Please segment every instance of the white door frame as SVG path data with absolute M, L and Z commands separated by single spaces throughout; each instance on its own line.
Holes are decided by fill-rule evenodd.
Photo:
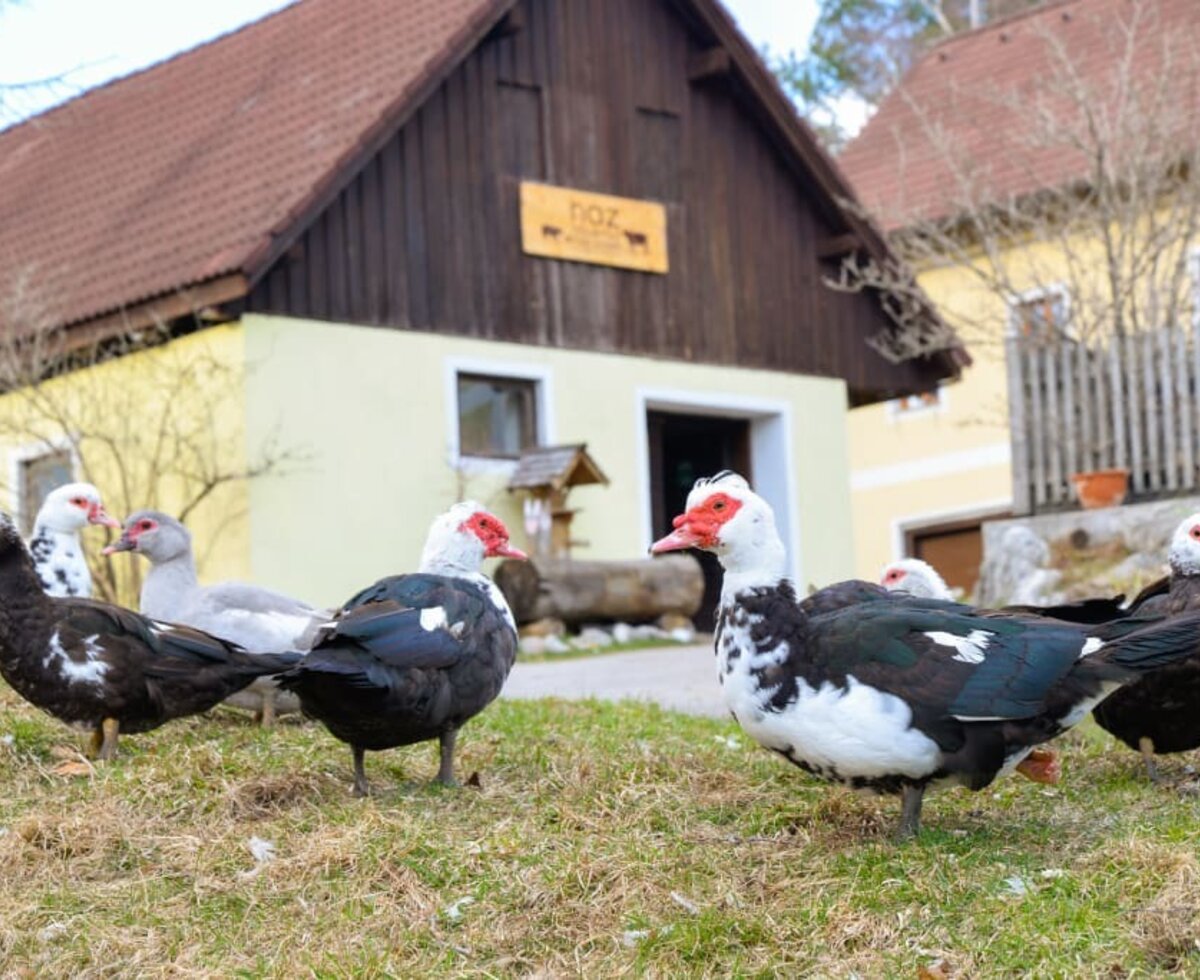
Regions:
M 636 392 L 635 435 L 643 544 L 648 549 L 653 539 L 647 415 L 652 411 L 748 420 L 750 424 L 750 456 L 754 477 L 754 489 L 774 510 L 778 529 L 787 553 L 788 573 L 794 582 L 803 582 L 799 527 L 799 508 L 792 448 L 792 406 L 790 402 L 718 391 L 695 391 L 682 389 L 638 388 Z

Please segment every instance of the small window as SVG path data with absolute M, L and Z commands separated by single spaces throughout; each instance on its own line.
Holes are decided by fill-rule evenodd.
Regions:
M 906 416 L 936 409 L 943 405 L 943 388 L 939 386 L 934 390 L 901 397 L 893 400 L 889 404 L 893 416 Z
M 512 459 L 518 458 L 523 450 L 537 444 L 536 382 L 526 379 L 466 374 L 459 374 L 457 384 L 460 455 Z
M 71 453 L 67 450 L 57 450 L 20 461 L 19 467 L 19 525 L 27 538 L 32 532 L 34 520 L 46 496 L 57 487 L 73 481 L 73 470 Z
M 1010 306 L 1011 333 L 1019 338 L 1044 340 L 1070 336 L 1068 295 L 1065 290 L 1054 289 L 1044 291 L 1020 300 Z

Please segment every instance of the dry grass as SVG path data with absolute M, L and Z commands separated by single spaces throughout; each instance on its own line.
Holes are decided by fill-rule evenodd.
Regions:
M 890 843 L 898 805 L 824 787 L 753 746 L 732 725 L 631 705 L 501 702 L 471 724 L 460 741 L 462 774 L 480 773 L 480 787 L 449 791 L 426 785 L 435 768 L 434 748 L 425 746 L 367 757 L 377 796 L 362 802 L 348 795 L 349 753 L 318 727 L 287 723 L 267 734 L 226 712 L 187 721 L 127 741 L 121 760 L 86 777 L 55 776 L 56 747 L 73 744 L 73 735 L 4 692 L 0 696 L 0 775 L 7 790 L 0 801 L 0 975 L 5 977 L 412 976 L 516 977 L 867 976 L 1155 975 L 1170 970 L 1200 975 L 1197 798 L 1145 784 L 1135 757 L 1095 731 L 1069 738 L 1065 783 L 1053 790 L 1012 778 L 984 793 L 946 792 L 927 804 L 925 835 L 914 845 Z M 273 859 L 255 858 L 256 839 L 274 844 Z

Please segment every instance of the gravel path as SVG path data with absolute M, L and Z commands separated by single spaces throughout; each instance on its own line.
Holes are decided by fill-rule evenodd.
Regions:
M 725 717 L 729 714 L 720 694 L 712 648 L 708 645 L 659 648 L 599 655 L 592 657 L 522 664 L 518 658 L 503 691 L 503 697 L 518 698 L 562 697 L 570 699 L 595 698 L 606 700 L 638 699 L 654 702 L 666 708 L 694 714 Z

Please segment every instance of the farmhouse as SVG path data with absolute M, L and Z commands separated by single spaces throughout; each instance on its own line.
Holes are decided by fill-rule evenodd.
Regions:
M 28 513 L 40 486 L 74 468 L 104 486 L 112 511 L 150 502 L 119 497 L 136 483 L 169 508 L 211 484 L 191 512 L 207 577 L 244 576 L 317 601 L 336 602 L 361 583 L 414 564 L 430 517 L 459 495 L 477 496 L 521 530 L 520 500 L 504 488 L 523 448 L 585 442 L 608 482 L 575 490 L 572 553 L 589 558 L 634 557 L 664 530 L 694 478 L 729 466 L 748 474 L 775 508 L 798 576 L 819 583 L 852 573 L 845 409 L 933 388 L 969 362 L 960 345 L 902 365 L 881 357 L 869 341 L 896 329 L 878 293 L 836 293 L 821 282 L 849 249 L 886 258 L 887 246 L 871 224 L 843 205 L 849 188 L 720 4 L 709 0 L 304 0 L 250 26 L 76 99 L 0 135 L 0 249 L 7 334 L 53 336 L 52 352 L 76 351 L 73 365 L 40 387 L 76 410 L 40 415 L 37 402 L 12 391 L 0 404 L 15 507 Z M 137 480 L 116 480 L 115 456 L 152 453 L 158 421 L 173 414 L 185 418 L 184 451 Z M 91 404 L 96 427 L 124 420 L 119 437 L 87 431 L 73 420 Z M 117 391 L 123 408 L 95 413 Z
M 924 557 L 969 593 L 978 572 L 985 519 L 1076 507 L 1071 475 L 1093 470 L 1127 469 L 1132 500 L 1195 493 L 1200 486 L 1196 452 L 1199 341 L 1193 331 L 1200 293 L 1200 189 L 1195 180 L 1195 119 L 1200 97 L 1200 18 L 1189 0 L 1058 0 L 937 43 L 913 67 L 838 160 L 866 205 L 897 242 L 913 243 L 905 255 L 941 314 L 970 343 L 976 365 L 960 385 L 855 410 L 850 423 L 857 571 L 866 576 L 905 552 Z

